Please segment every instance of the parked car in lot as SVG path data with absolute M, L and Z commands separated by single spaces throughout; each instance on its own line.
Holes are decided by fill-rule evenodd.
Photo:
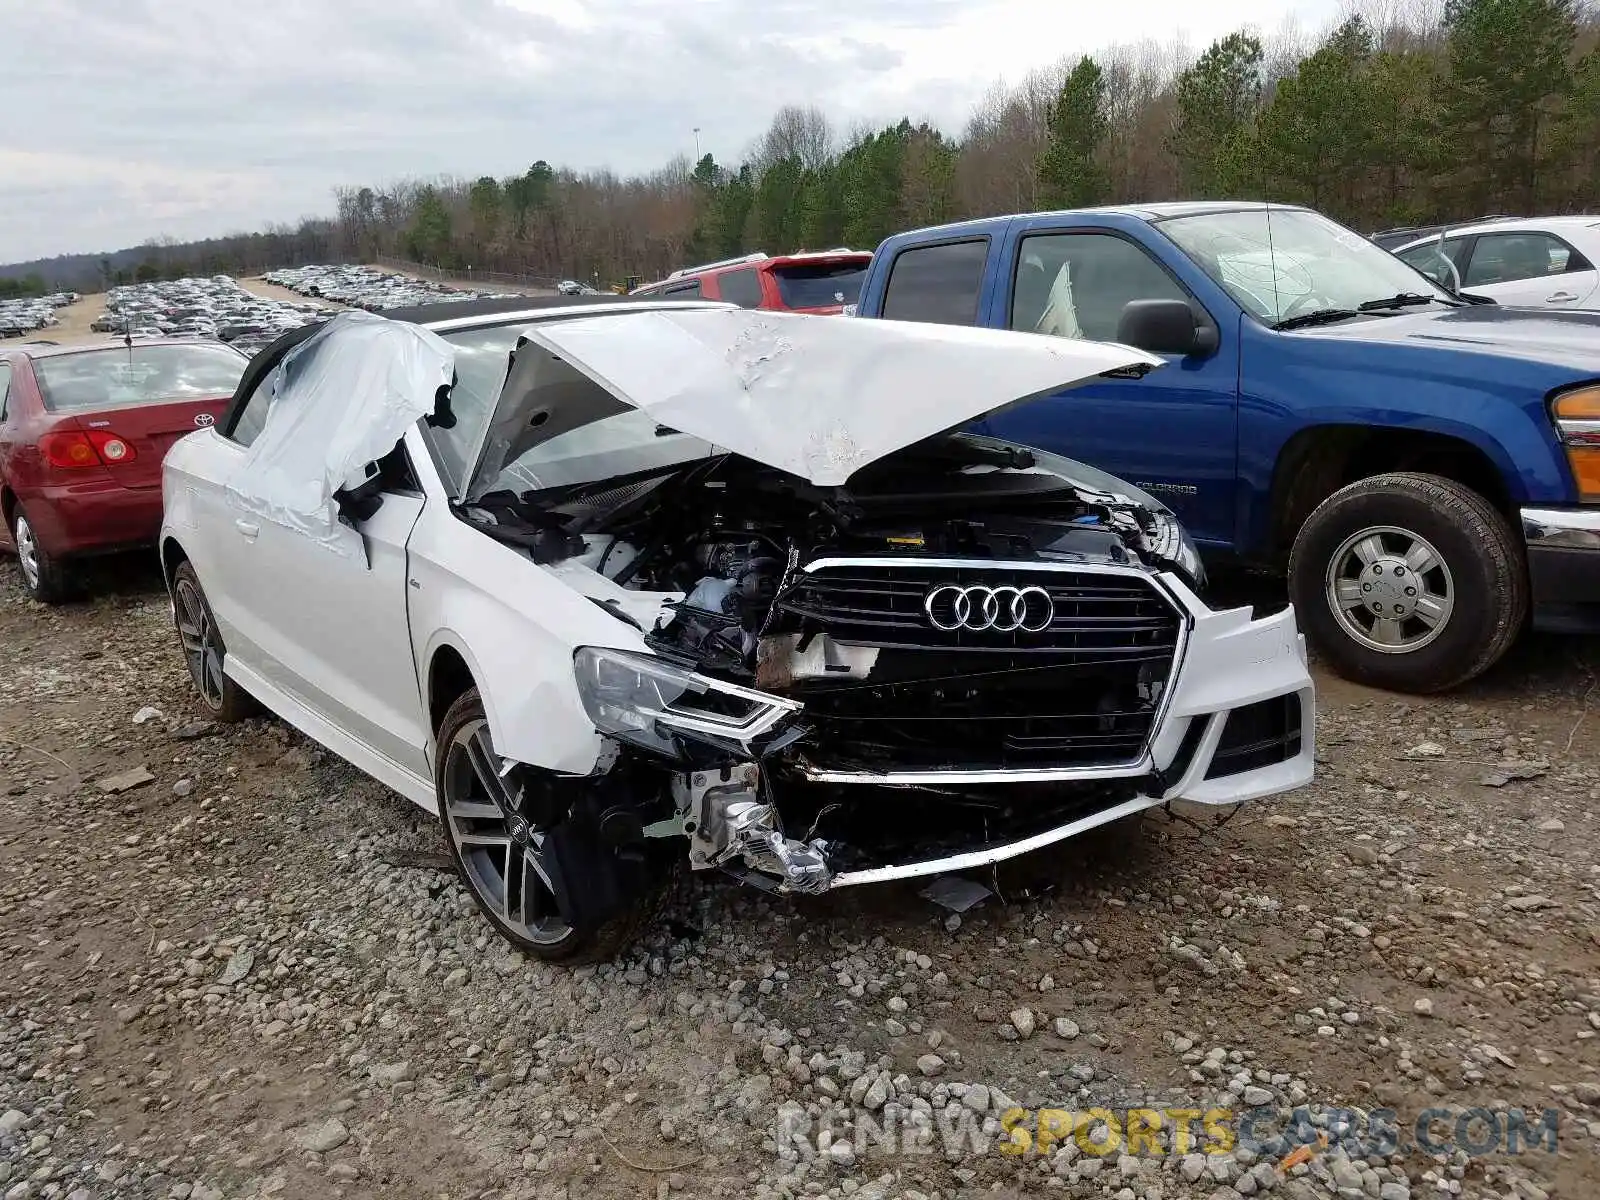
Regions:
M 311 265 L 268 272 L 261 277 L 267 282 L 288 288 L 304 295 L 330 300 L 371 311 L 404 306 L 488 298 L 504 298 L 515 294 L 499 291 L 460 288 L 443 283 L 357 265 Z
M 1469 302 L 1353 232 L 1305 208 L 1216 202 L 1158 204 L 992 218 L 895 235 L 878 247 L 863 286 L 857 316 L 981 326 L 1121 342 L 1159 353 L 1170 369 L 1104 380 L 993 415 L 977 427 L 987 433 L 1087 460 L 1167 499 L 1204 550 L 1286 568 L 1291 595 L 1313 646 L 1347 677 L 1403 691 L 1432 693 L 1471 679 L 1500 658 L 1530 618 L 1534 628 L 1565 632 L 1600 631 L 1600 313 L 1537 311 Z
M 322 304 L 276 301 L 252 294 L 226 275 L 203 278 L 192 277 L 119 286 L 107 293 L 107 311 L 91 323 L 91 330 L 133 336 L 206 337 L 237 344 L 239 349 L 249 351 L 256 343 L 254 329 L 264 333 L 260 345 L 285 331 L 297 327 L 328 311 Z
M 0 547 L 16 554 L 26 590 L 36 599 L 52 604 L 74 593 L 74 565 L 81 557 L 154 544 L 162 520 L 161 465 L 164 453 L 180 436 L 211 424 L 223 413 L 248 359 L 220 343 L 153 340 L 131 345 L 71 347 L 32 345 L 0 351 Z
M 1199 597 L 1199 558 L 1169 509 L 1134 487 L 1061 456 L 951 430 L 1026 396 L 1156 364 L 1154 356 L 1124 347 L 904 324 L 828 321 L 714 305 L 604 300 L 437 306 L 386 318 L 354 312 L 286 337 L 254 359 L 223 422 L 180 441 L 167 458 L 161 556 L 181 644 L 200 694 L 219 720 L 237 719 L 256 701 L 438 817 L 461 876 L 500 934 L 543 958 L 574 961 L 610 955 L 636 932 L 675 863 L 722 869 L 764 888 L 798 893 L 976 867 L 1040 848 L 1172 799 L 1227 805 L 1305 784 L 1313 766 L 1313 691 L 1293 612 L 1211 611 Z
M 1415 239 L 1393 250 L 1396 255 L 1440 284 L 1491 298 L 1504 305 L 1600 310 L 1600 215 L 1505 219 L 1441 229 L 1429 237 Z
M 855 302 L 872 253 L 843 249 L 800 253 L 775 257 L 760 253 L 672 272 L 665 280 L 634 289 L 630 294 L 640 298 L 655 296 L 682 299 L 708 298 L 736 304 L 740 307 L 834 315 Z
M 1436 238 L 1438 234 L 1451 228 L 1448 224 L 1395 227 L 1373 233 L 1369 239 L 1383 249 L 1393 251 L 1423 239 Z M 1464 224 L 1478 225 L 1518 219 L 1505 214 L 1489 214 L 1474 218 Z

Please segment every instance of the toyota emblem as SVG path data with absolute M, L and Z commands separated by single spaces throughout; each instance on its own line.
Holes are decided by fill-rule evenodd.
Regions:
M 195 425 L 202 428 L 213 426 L 215 422 L 215 416 L 208 412 L 201 412 L 195 415 L 194 420 Z
M 933 627 L 946 633 L 959 630 L 1039 633 L 1048 628 L 1054 617 L 1053 602 L 1048 592 L 1038 585 L 1021 588 L 1006 586 L 996 588 L 947 584 L 934 588 L 925 596 L 924 609 Z

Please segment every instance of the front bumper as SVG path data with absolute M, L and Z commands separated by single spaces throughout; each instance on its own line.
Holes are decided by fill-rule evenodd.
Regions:
M 1532 593 L 1532 623 L 1535 630 L 1571 634 L 1600 634 L 1600 510 L 1524 508 L 1521 515 Z
M 1138 777 L 1138 791 L 1132 798 L 1080 816 L 1066 824 L 1018 840 L 985 846 L 964 853 L 835 874 L 832 888 L 939 874 L 986 866 L 1037 850 L 1172 800 L 1221 807 L 1296 789 L 1312 781 L 1315 753 L 1315 701 L 1303 634 L 1299 634 L 1292 608 L 1255 620 L 1247 608 L 1212 612 L 1176 575 L 1166 574 L 1158 581 L 1190 619 L 1174 682 L 1145 757 L 1135 766 L 1071 771 L 1058 776 L 1061 782 Z M 1275 716 L 1263 729 L 1230 734 L 1229 717 L 1241 727 L 1258 724 L 1261 713 Z M 1037 773 L 1019 773 L 1013 782 L 1040 782 Z M 983 782 L 1005 784 L 1006 772 L 993 772 Z

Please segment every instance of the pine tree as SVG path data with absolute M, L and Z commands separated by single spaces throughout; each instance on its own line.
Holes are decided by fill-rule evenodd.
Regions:
M 1233 33 L 1213 44 L 1177 81 L 1177 121 L 1169 146 L 1177 158 L 1183 187 L 1191 196 L 1227 196 L 1254 188 L 1256 172 L 1254 120 L 1262 89 L 1263 50 L 1259 41 L 1249 34 Z
M 1452 174 L 1445 199 L 1455 210 L 1481 214 L 1496 209 L 1538 211 L 1543 169 L 1554 164 L 1555 116 L 1573 85 L 1569 62 L 1576 40 L 1576 0 L 1446 0 L 1445 17 L 1448 39 L 1449 74 L 1442 79 L 1439 113 L 1440 145 Z
M 1097 158 L 1109 128 L 1106 112 L 1106 85 L 1103 72 L 1093 58 L 1083 56 L 1068 75 L 1047 112 L 1048 141 L 1036 164 L 1042 204 L 1048 207 L 1073 208 L 1099 204 L 1106 198 L 1107 180 Z
M 1368 76 L 1376 42 L 1366 22 L 1357 15 L 1344 23 L 1290 75 L 1279 82 L 1271 102 L 1258 118 L 1259 146 L 1273 198 L 1305 203 L 1346 220 L 1357 217 L 1357 189 L 1370 157 L 1372 98 Z

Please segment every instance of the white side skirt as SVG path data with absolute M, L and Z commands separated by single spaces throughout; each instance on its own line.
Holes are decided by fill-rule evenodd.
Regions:
M 231 657 L 225 657 L 224 669 L 227 676 L 233 679 L 269 710 L 310 738 L 379 782 L 409 799 L 430 813 L 437 813 L 437 799 L 432 781 L 419 776 L 331 724 L 296 699 L 270 683 L 251 669 Z

